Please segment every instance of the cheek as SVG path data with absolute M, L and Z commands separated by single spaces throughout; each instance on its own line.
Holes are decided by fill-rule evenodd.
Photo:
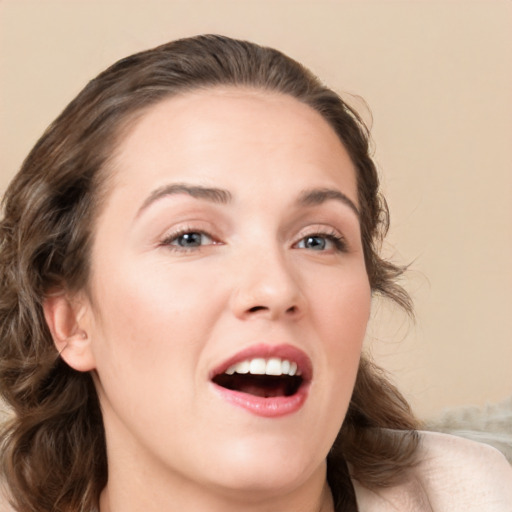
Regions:
M 370 314 L 371 302 L 371 290 L 365 270 L 356 268 L 353 272 L 345 273 L 344 278 L 334 279 L 326 284 L 327 292 L 322 294 L 318 293 L 313 303 L 315 324 L 320 336 L 326 366 L 328 370 L 329 385 L 336 389 L 344 396 L 351 393 L 357 370 L 363 343 Z
M 216 289 L 200 275 L 185 274 L 180 268 L 163 265 L 151 265 L 144 269 L 124 271 L 120 264 L 116 271 L 110 273 L 108 279 L 98 276 L 97 283 L 108 283 L 108 287 L 96 285 L 98 308 L 101 314 L 96 326 L 96 344 L 98 372 L 124 374 L 131 369 L 139 372 L 139 377 L 154 374 L 158 367 L 166 368 L 169 376 L 194 367 L 205 338 L 205 333 L 210 327 L 210 318 L 215 317 L 214 305 L 219 303 L 211 298 Z M 199 313 L 202 319 L 198 323 Z
M 321 283 L 318 277 L 311 282 L 309 287 L 316 290 L 310 300 L 310 304 L 314 311 L 316 322 L 322 325 L 325 330 L 329 332 L 328 339 L 337 340 L 343 343 L 336 343 L 336 346 L 357 346 L 364 336 L 370 315 L 371 299 L 371 290 L 367 275 L 363 266 L 359 265 L 343 269 L 336 275 L 326 276 Z
M 203 281 L 190 281 L 182 272 L 154 271 L 125 273 L 119 267 L 119 273 L 104 280 L 108 287 L 97 287 L 100 318 L 96 325 L 94 347 L 97 366 L 97 385 L 105 407 L 114 412 L 114 416 L 141 433 L 146 428 L 154 428 L 153 421 L 159 421 L 163 424 L 187 422 L 193 415 L 198 383 L 197 363 L 204 345 L 213 315 L 208 298 L 212 298 L 212 292 L 203 293 Z M 174 412 L 178 409 L 184 413 L 182 419 L 176 420 Z M 202 313 L 198 323 L 198 311 Z

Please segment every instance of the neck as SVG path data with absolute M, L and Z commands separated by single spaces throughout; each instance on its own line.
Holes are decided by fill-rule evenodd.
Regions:
M 193 510 L 197 512 L 238 512 L 242 510 L 246 512 L 335 512 L 330 491 L 327 484 L 316 498 L 303 501 L 292 496 L 276 497 L 269 499 L 262 499 L 248 503 L 247 500 L 219 498 L 210 494 L 201 493 L 184 499 L 183 494 L 169 496 L 169 499 L 156 498 L 152 493 L 152 489 L 146 489 L 147 498 L 134 500 L 127 495 L 111 493 L 111 489 L 108 485 L 101 494 L 99 512 L 136 512 L 161 511 L 171 512 L 185 510 Z
M 126 471 L 114 464 L 109 465 L 109 481 L 101 495 L 99 512 L 180 512 L 184 510 L 194 510 L 194 512 L 258 512 L 335 512 L 331 492 L 326 480 L 324 465 L 306 481 L 294 488 L 282 492 L 278 490 L 230 490 L 213 488 L 170 475 L 148 473 L 140 466 L 138 471 Z

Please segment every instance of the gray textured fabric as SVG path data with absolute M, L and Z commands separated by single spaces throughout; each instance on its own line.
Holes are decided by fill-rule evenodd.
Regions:
M 489 404 L 483 407 L 458 407 L 444 411 L 439 418 L 427 422 L 425 429 L 432 431 L 448 433 L 491 445 L 501 451 L 512 465 L 512 396 L 502 402 L 495 404 Z

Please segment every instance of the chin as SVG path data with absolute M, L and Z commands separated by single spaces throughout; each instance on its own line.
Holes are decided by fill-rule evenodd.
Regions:
M 220 487 L 230 489 L 234 492 L 241 491 L 248 493 L 264 493 L 269 495 L 291 491 L 309 478 L 316 472 L 325 472 L 325 459 L 326 455 L 317 451 L 308 454 L 303 443 L 299 444 L 284 441 L 279 445 L 268 443 L 247 443 L 235 442 L 230 445 L 229 452 L 213 468 L 212 476 Z
M 256 499 L 264 496 L 283 495 L 293 491 L 307 480 L 311 472 L 304 471 L 304 468 L 291 468 L 283 464 L 278 467 L 271 468 L 267 465 L 258 469 L 254 467 L 243 470 L 238 469 L 232 473 L 226 472 L 225 478 L 219 483 L 221 487 L 232 493 L 243 493 L 244 498 L 254 493 Z

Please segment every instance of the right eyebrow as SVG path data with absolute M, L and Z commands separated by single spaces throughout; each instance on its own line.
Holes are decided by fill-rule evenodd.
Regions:
M 201 199 L 220 204 L 226 204 L 230 202 L 232 198 L 232 196 L 230 192 L 224 189 L 200 186 L 181 183 L 174 184 L 168 184 L 153 190 L 143 203 L 139 209 L 136 216 L 137 217 L 152 204 L 164 197 L 181 194 L 186 194 L 194 198 Z

